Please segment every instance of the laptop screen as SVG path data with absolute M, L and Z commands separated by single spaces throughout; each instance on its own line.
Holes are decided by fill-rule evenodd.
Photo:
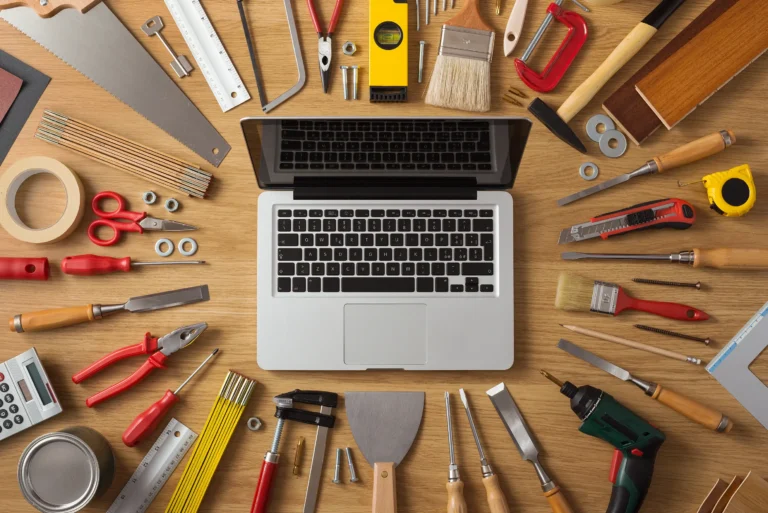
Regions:
M 326 179 L 337 183 L 347 178 L 357 183 L 366 178 L 385 179 L 396 178 L 406 185 L 410 177 L 439 185 L 441 181 L 471 184 L 480 189 L 508 189 L 513 186 L 532 124 L 529 119 L 492 117 L 460 118 L 253 118 L 241 119 L 241 126 L 259 186 L 264 189 L 292 188 Z

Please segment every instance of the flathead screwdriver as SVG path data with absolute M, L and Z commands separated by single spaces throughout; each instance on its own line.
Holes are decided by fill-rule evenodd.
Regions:
M 499 483 L 498 476 L 494 474 L 491 466 L 488 462 L 482 447 L 481 443 L 473 418 L 468 402 L 468 399 L 463 389 L 459 389 L 460 398 L 465 408 L 472 433 L 476 443 L 480 458 L 483 477 L 483 483 L 486 489 L 487 496 L 487 500 L 491 513 L 511 513 L 507 502 Z
M 61 267 L 64 274 L 83 276 L 99 275 L 117 272 L 130 272 L 133 266 L 174 265 L 198 265 L 206 263 L 199 260 L 138 262 L 132 261 L 130 257 L 117 258 L 88 254 L 66 257 L 62 260 Z
M 450 394 L 445 391 L 445 400 L 450 458 L 449 471 L 449 478 L 446 486 L 448 493 L 448 498 L 447 513 L 467 513 L 467 505 L 463 493 L 464 485 L 460 478 L 458 467 L 455 460 L 450 399 Z

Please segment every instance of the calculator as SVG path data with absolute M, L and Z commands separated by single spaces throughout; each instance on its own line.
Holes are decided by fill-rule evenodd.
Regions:
M 0 441 L 52 417 L 62 412 L 62 408 L 57 399 L 55 393 L 34 347 L 7 361 L 0 363 Z

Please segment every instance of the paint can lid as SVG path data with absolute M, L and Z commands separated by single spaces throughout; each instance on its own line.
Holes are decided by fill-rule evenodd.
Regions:
M 42 513 L 73 513 L 79 511 L 89 503 L 96 493 L 99 483 L 99 465 L 96 455 L 84 441 L 75 435 L 64 432 L 55 432 L 36 438 L 23 452 L 18 465 L 18 481 L 25 499 Z

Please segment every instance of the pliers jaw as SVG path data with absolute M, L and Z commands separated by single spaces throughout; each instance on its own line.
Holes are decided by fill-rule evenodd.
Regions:
M 331 36 L 318 36 L 318 57 L 321 76 L 321 81 L 324 93 L 327 93 L 330 85 L 330 70 L 332 59 L 332 40 Z
M 164 355 L 168 356 L 193 343 L 209 326 L 206 322 L 199 323 L 181 327 L 162 337 L 158 341 L 158 348 Z

